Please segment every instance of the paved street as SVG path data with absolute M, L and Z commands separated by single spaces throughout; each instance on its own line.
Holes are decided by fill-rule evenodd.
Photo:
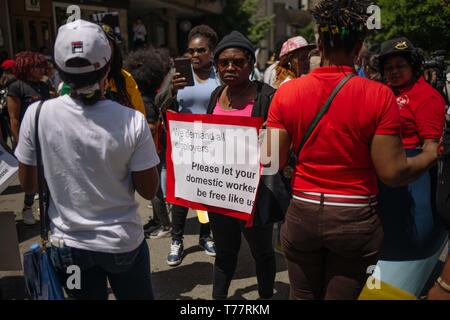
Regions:
M 169 300 L 178 299 L 211 299 L 212 287 L 212 275 L 214 258 L 207 256 L 201 248 L 197 245 L 199 224 L 192 211 L 188 215 L 184 242 L 185 248 L 185 257 L 181 265 L 174 267 L 169 267 L 166 263 L 166 257 L 169 249 L 170 237 L 158 239 L 148 239 L 151 254 L 152 278 L 156 298 Z M 232 299 L 244 299 L 253 300 L 258 298 L 257 287 L 253 260 L 244 238 L 235 277 L 231 284 L 228 296 Z M 5 191 L 4 195 L 0 196 L 0 212 L 15 211 L 21 252 L 26 251 L 30 244 L 38 240 L 39 228 L 38 223 L 34 226 L 26 226 L 21 221 L 21 212 L 23 200 L 23 194 L 17 183 Z M 0 296 L 4 299 L 25 299 L 24 284 L 22 272 L 0 272 Z M 287 299 L 289 294 L 287 270 L 282 256 L 277 253 L 277 270 L 274 299 Z M 140 208 L 139 212 L 145 223 L 151 213 L 151 209 L 147 208 L 148 202 L 139 197 Z M 37 201 L 34 208 L 38 206 Z M 115 298 L 110 294 L 111 299 Z

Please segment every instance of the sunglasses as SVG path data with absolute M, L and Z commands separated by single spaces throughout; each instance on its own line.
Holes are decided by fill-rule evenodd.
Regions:
M 201 47 L 199 48 L 188 48 L 187 51 L 188 54 L 193 55 L 194 53 L 203 54 L 207 52 L 207 48 Z
M 226 68 L 232 65 L 237 68 L 241 69 L 247 65 L 248 63 L 249 62 L 245 59 L 219 59 L 218 62 L 218 66 L 221 68 Z

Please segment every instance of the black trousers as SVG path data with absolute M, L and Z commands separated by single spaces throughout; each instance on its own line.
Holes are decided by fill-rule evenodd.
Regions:
M 172 230 L 171 234 L 172 236 L 172 240 L 177 240 L 181 241 L 183 238 L 185 225 L 188 212 L 189 208 L 177 205 L 173 205 L 172 210 Z M 205 224 L 200 224 L 199 238 L 205 238 L 210 237 L 211 230 L 210 223 Z
M 258 285 L 258 291 L 261 298 L 270 298 L 273 294 L 273 289 L 276 271 L 276 259 L 272 243 L 273 223 L 260 227 L 244 228 L 245 222 L 234 218 L 219 214 L 210 213 L 209 218 L 216 248 L 216 255 L 214 267 L 213 299 L 226 299 L 228 295 L 228 290 L 237 265 L 238 255 L 241 244 L 241 235 L 242 233 L 248 243 L 255 262 Z
M 155 196 L 151 201 L 153 209 L 153 218 L 155 222 L 161 225 L 166 227 L 171 225 L 170 220 L 165 201 L 162 189 L 162 185 L 160 184 L 158 188 L 157 192 Z M 162 164 L 163 166 L 163 160 L 161 160 L 161 162 L 157 167 L 159 176 L 161 176 Z M 160 155 L 160 159 L 164 159 L 161 157 Z

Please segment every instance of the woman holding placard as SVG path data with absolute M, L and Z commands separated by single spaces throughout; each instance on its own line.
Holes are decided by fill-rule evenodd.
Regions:
M 272 95 L 276 92 L 272 87 L 257 81 L 251 81 L 250 78 L 255 60 L 255 51 L 253 46 L 247 38 L 237 31 L 234 31 L 222 39 L 215 50 L 214 59 L 219 75 L 224 84 L 213 92 L 207 114 L 247 117 L 263 117 L 267 115 Z M 275 255 L 272 244 L 272 237 L 273 223 L 247 228 L 245 222 L 232 217 L 220 214 L 209 212 L 209 218 L 216 247 L 216 256 L 214 268 L 213 299 L 227 299 L 228 290 L 236 268 L 241 241 L 241 234 L 243 234 L 248 243 L 255 262 L 259 296 L 264 299 L 272 298 L 276 269 Z M 258 197 L 257 199 L 257 211 L 258 209 Z

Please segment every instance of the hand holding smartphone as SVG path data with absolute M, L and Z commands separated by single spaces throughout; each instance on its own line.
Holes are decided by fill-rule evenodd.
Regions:
M 176 73 L 179 73 L 181 78 L 185 78 L 186 79 L 185 84 L 186 82 L 186 86 L 193 86 L 195 85 L 193 72 L 192 70 L 191 63 L 191 59 L 189 58 L 177 58 L 174 60 L 175 70 L 176 68 Z

